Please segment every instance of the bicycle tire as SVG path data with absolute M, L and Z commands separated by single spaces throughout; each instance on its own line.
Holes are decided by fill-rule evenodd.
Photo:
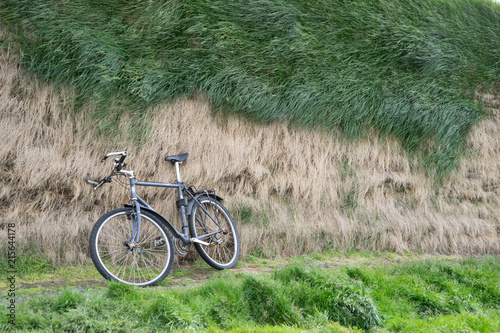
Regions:
M 134 211 L 130 208 L 120 208 L 108 212 L 99 218 L 94 226 L 90 236 L 89 245 L 92 260 L 96 268 L 105 279 L 142 287 L 153 285 L 163 280 L 171 271 L 174 260 L 174 249 L 171 236 L 161 222 L 151 214 L 145 211 L 141 211 L 141 231 L 139 243 L 135 246 L 129 246 L 132 234 L 132 220 L 131 215 Z
M 222 204 L 214 198 L 207 196 L 201 196 L 196 198 L 205 209 L 221 226 L 221 229 L 227 230 L 227 233 L 221 232 L 201 240 L 214 246 L 207 246 L 202 244 L 194 243 L 195 248 L 205 262 L 214 268 L 220 270 L 232 268 L 238 261 L 240 250 L 240 242 L 238 232 L 233 220 L 230 214 Z M 206 212 L 195 203 L 192 211 L 189 217 L 189 229 L 192 237 L 198 237 L 219 230 L 219 228 L 208 216 Z

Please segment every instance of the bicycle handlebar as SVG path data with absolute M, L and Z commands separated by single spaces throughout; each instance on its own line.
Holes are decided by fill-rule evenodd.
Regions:
M 121 157 L 119 161 L 119 163 L 123 163 L 124 160 L 128 153 L 125 151 L 121 152 L 115 152 L 109 153 L 102 158 L 101 161 L 102 162 L 104 162 L 108 157 L 121 155 Z
M 87 173 L 86 178 L 86 182 L 92 185 L 97 185 L 100 183 L 90 180 L 90 173 Z
M 100 181 L 98 182 L 91 180 L 90 179 L 90 173 L 87 173 L 86 180 L 86 182 L 90 184 L 95 186 L 94 189 L 95 191 L 105 183 L 107 182 L 111 182 L 111 177 L 115 172 L 116 171 L 120 171 L 122 167 L 122 166 L 126 166 L 123 163 L 128 153 L 125 151 L 121 152 L 115 152 L 109 153 L 102 158 L 100 162 L 104 162 L 108 157 L 117 156 L 121 156 L 120 159 L 115 159 L 115 165 L 113 169 L 113 171 L 109 176 L 105 177 Z
M 92 185 L 96 185 L 94 188 L 94 190 L 96 190 L 100 187 L 105 183 L 107 182 L 111 182 L 111 175 L 103 178 L 102 180 L 98 182 L 90 180 L 90 173 L 87 173 L 86 180 L 86 182 Z

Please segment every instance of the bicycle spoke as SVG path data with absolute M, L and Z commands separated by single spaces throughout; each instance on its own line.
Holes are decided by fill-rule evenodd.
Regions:
M 104 241 L 109 240 L 111 242 L 113 242 L 113 240 L 122 241 L 125 239 L 116 237 L 106 234 L 105 233 L 102 237 L 104 238 Z
M 137 256 L 137 254 L 135 260 L 135 265 L 137 268 L 137 270 L 134 270 L 134 281 L 137 281 L 138 278 L 140 283 L 141 279 L 140 281 L 140 275 L 141 271 L 138 263 Z M 137 272 L 137 279 L 135 273 L 135 272 Z
M 103 247 L 110 248 L 108 247 L 115 248 L 119 248 L 126 249 L 125 245 L 105 245 L 107 244 L 103 245 Z
M 156 264 L 150 260 L 146 258 L 144 258 L 144 260 L 150 262 L 153 267 L 156 265 L 158 264 Z M 159 268 L 158 268 L 161 272 L 162 268 L 162 267 L 158 265 Z
M 158 235 L 152 235 L 151 238 L 147 239 L 137 243 L 139 245 L 143 244 L 147 244 L 150 240 L 154 240 L 154 239 L 158 238 Z
M 126 223 L 120 223 L 119 225 L 123 232 L 123 237 L 124 235 L 126 240 L 127 239 L 132 236 L 132 226 L 131 228 L 132 221 L 129 221 L 127 218 L 124 222 Z M 125 229 L 124 225 L 128 226 L 127 230 Z
M 131 280 L 133 268 L 134 258 L 134 254 L 132 254 L 132 258 L 131 269 L 130 268 L 129 273 L 127 281 L 134 282 L 136 281 L 132 280 Z
M 148 253 L 149 253 L 157 258 L 161 258 L 160 259 L 163 257 L 156 255 L 158 254 L 151 253 L 153 252 L 148 251 Z
M 118 226 L 122 228 L 121 229 L 125 232 L 124 233 L 120 233 L 119 231 L 112 228 L 108 229 L 112 232 L 120 239 L 122 239 L 125 235 L 126 237 L 126 231 L 124 230 L 123 223 L 119 223 Z
M 139 277 L 141 274 L 144 279 L 140 281 L 147 281 L 147 279 L 143 272 L 142 271 L 139 267 L 139 265 L 137 265 L 138 267 Z
M 150 272 L 150 276 L 155 276 L 155 274 L 149 267 L 149 266 L 144 257 L 141 257 L 141 260 L 144 262 L 146 270 L 148 270 Z
M 199 225 L 205 233 L 208 233 L 208 231 L 207 231 L 205 222 L 200 219 L 201 218 L 196 217 L 196 221 L 197 220 Z
M 120 276 L 122 275 L 120 274 L 122 270 L 123 269 L 127 266 L 123 265 L 121 266 L 120 267 L 117 273 L 118 278 Z M 130 252 L 126 252 L 128 253 L 123 257 L 125 259 L 121 262 L 125 263 L 127 261 L 128 257 L 130 254 Z
M 105 254 L 111 255 L 115 253 L 120 253 L 124 250 L 119 250 L 109 251 L 101 250 L 102 253 L 107 253 Z
M 216 220 L 211 222 L 217 225 L 217 223 L 220 229 L 220 223 L 218 217 L 218 211 L 219 213 L 218 208 L 216 211 L 216 207 L 215 204 L 213 204 L 211 205 L 212 209 L 212 212 L 214 216 L 214 220 Z

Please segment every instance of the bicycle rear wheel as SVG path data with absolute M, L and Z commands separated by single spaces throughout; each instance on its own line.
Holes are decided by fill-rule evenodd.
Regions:
M 150 286 L 162 281 L 169 273 L 172 267 L 174 259 L 174 249 L 170 235 L 161 222 L 147 212 L 141 212 L 141 225 L 139 242 L 135 244 L 132 239 L 132 220 L 134 211 L 129 208 L 119 208 L 104 214 L 94 225 L 90 238 L 90 252 L 92 260 L 96 268 L 104 278 L 136 286 Z
M 195 204 L 189 218 L 189 228 L 192 237 L 197 237 L 216 232 L 214 235 L 200 239 L 211 245 L 206 245 L 194 243 L 196 249 L 202 258 L 212 267 L 219 270 L 231 268 L 235 265 L 238 259 L 240 250 L 240 244 L 238 232 L 231 216 L 224 206 L 220 202 L 213 198 L 208 196 L 202 196 L 196 199 L 200 202 L 201 206 Z

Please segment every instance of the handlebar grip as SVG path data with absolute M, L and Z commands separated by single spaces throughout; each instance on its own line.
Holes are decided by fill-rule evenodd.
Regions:
M 120 163 L 124 163 L 123 162 L 128 153 L 125 151 L 121 152 L 117 152 L 109 153 L 102 158 L 101 161 L 102 162 L 104 162 L 108 157 L 121 155 Z
M 92 185 L 97 185 L 100 184 L 94 181 L 90 180 L 90 173 L 87 173 L 86 178 L 86 182 Z

